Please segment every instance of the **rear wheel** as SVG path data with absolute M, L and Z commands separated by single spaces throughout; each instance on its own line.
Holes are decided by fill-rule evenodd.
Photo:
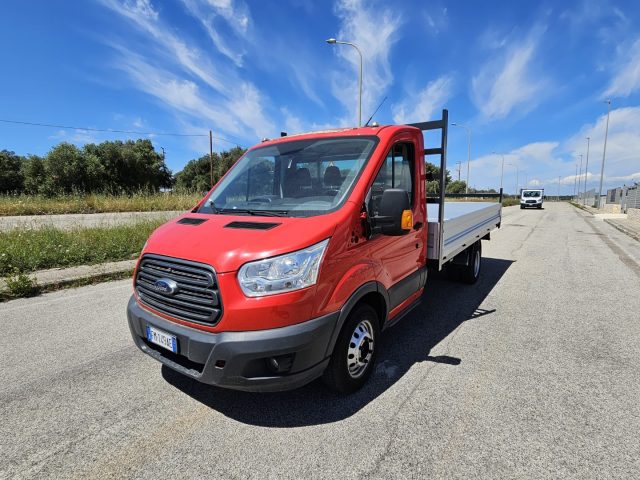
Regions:
M 379 334 L 379 320 L 376 312 L 369 304 L 361 304 L 352 311 L 343 327 L 337 340 L 329 363 L 323 375 L 323 381 L 330 389 L 343 393 L 351 393 L 362 387 L 372 372 L 377 354 L 377 346 Z
M 465 283 L 470 284 L 476 283 L 480 275 L 481 267 L 481 242 L 479 240 L 469 248 L 468 264 L 460 267 L 460 280 Z

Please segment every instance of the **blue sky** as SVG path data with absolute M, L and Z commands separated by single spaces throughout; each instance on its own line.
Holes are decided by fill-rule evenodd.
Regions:
M 476 187 L 499 187 L 501 155 L 505 156 L 504 188 L 515 190 L 517 169 L 520 186 L 542 186 L 555 195 L 561 176 L 561 193 L 572 193 L 580 153 L 586 164 L 587 136 L 591 137 L 587 188 L 598 187 L 608 98 L 612 101 L 604 187 L 640 180 L 640 2 L 588 0 L 536 2 L 301 0 L 100 0 L 76 2 L 57 0 L 3 2 L 0 33 L 3 73 L 0 77 L 0 119 L 108 129 L 206 135 L 212 128 L 216 150 L 255 144 L 260 138 L 333 126 L 354 126 L 357 116 L 357 54 L 351 47 L 326 45 L 325 38 L 334 37 L 359 44 L 364 56 L 363 118 L 367 118 L 385 96 L 389 97 L 374 119 L 382 124 L 435 119 L 446 106 L 452 121 L 470 126 L 472 133 L 470 184 Z M 59 141 L 82 143 L 139 137 L 134 135 L 0 124 L 0 147 L 22 154 L 43 154 Z M 175 137 L 155 135 L 151 137 L 157 149 L 165 147 L 169 168 L 179 171 L 187 161 L 208 151 L 208 137 Z M 456 162 L 462 162 L 462 180 L 466 175 L 467 143 L 464 129 L 452 127 L 449 140 L 449 167 L 456 177 Z

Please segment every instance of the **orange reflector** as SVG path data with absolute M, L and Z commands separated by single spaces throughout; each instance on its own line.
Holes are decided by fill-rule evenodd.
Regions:
M 410 210 L 405 210 L 402 212 L 401 223 L 401 229 L 406 230 L 411 230 L 413 226 L 413 220 L 412 211 Z

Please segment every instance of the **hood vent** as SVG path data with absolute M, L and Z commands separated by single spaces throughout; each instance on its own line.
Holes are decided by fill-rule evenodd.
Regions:
M 194 225 L 199 225 L 207 221 L 207 219 L 188 217 L 184 217 L 176 222 L 176 223 L 186 225 L 191 225 L 196 226 Z
M 280 225 L 280 223 L 260 222 L 238 221 L 234 221 L 224 226 L 224 228 L 248 229 L 255 230 L 268 230 Z

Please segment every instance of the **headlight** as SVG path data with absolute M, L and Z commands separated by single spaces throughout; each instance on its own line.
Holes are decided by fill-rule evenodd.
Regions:
M 329 238 L 307 248 L 276 257 L 247 263 L 240 268 L 238 276 L 240 286 L 245 296 L 254 297 L 294 291 L 316 284 L 321 261 L 327 246 Z

